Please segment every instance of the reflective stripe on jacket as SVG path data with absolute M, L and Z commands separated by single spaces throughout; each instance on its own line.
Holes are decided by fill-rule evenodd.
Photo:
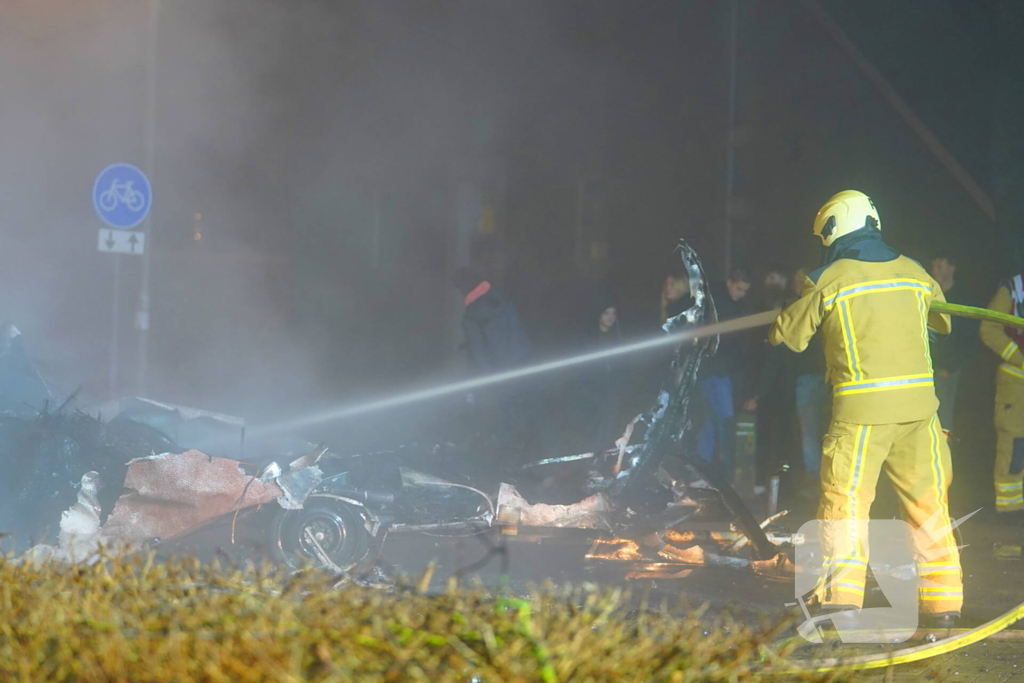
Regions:
M 941 288 L 918 263 L 902 255 L 891 260 L 876 262 L 841 257 L 816 274 L 817 281 L 807 278 L 801 298 L 782 312 L 770 331 L 769 338 L 772 344 L 784 343 L 795 352 L 803 351 L 820 325 L 823 333 L 827 380 L 833 385 L 833 415 L 836 420 L 859 424 L 892 424 L 927 419 L 937 410 L 938 404 L 934 390 L 928 335 L 929 327 L 944 336 L 950 332 L 950 316 L 929 312 L 931 301 L 944 301 Z

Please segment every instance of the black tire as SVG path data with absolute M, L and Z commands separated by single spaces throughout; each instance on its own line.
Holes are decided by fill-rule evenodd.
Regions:
M 323 551 L 334 566 L 347 571 L 365 558 L 369 549 L 369 534 L 364 525 L 364 518 L 353 505 L 331 497 L 314 495 L 308 498 L 302 510 L 280 510 L 270 524 L 269 539 L 275 561 L 296 570 L 309 565 L 329 567 L 322 561 L 316 548 L 307 539 L 305 533 L 306 528 L 315 535 Z

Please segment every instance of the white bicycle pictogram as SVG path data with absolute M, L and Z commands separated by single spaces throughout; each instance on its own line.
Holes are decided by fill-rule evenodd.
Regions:
M 132 188 L 134 181 L 129 180 L 121 182 L 114 178 L 111 183 L 110 187 L 99 195 L 98 202 L 103 211 L 113 211 L 120 204 L 124 204 L 130 211 L 139 212 L 146 206 L 145 194 Z

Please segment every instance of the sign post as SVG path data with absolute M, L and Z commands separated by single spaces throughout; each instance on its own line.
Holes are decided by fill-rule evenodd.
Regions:
M 110 359 L 108 371 L 108 386 L 111 400 L 117 397 L 119 362 L 119 344 L 120 312 L 121 266 L 121 256 L 115 255 L 113 259 L 114 265 L 112 300 L 112 316 L 110 350 Z
M 135 166 L 118 162 L 107 167 L 99 173 L 93 185 L 92 200 L 98 216 L 110 228 L 100 228 L 97 245 L 98 251 L 114 253 L 114 265 L 112 303 L 112 322 L 108 382 L 111 395 L 116 395 L 118 381 L 121 280 L 121 254 L 140 255 L 145 254 L 145 232 L 131 230 L 143 222 L 149 213 L 152 203 L 152 188 L 145 174 Z

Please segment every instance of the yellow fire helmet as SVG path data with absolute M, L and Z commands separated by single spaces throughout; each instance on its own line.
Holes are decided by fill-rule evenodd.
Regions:
M 881 230 L 880 222 L 877 210 L 871 199 L 863 193 L 855 190 L 845 190 L 830 198 L 819 211 L 814 221 L 813 234 L 820 237 L 825 247 L 830 246 L 840 237 L 869 226 Z

